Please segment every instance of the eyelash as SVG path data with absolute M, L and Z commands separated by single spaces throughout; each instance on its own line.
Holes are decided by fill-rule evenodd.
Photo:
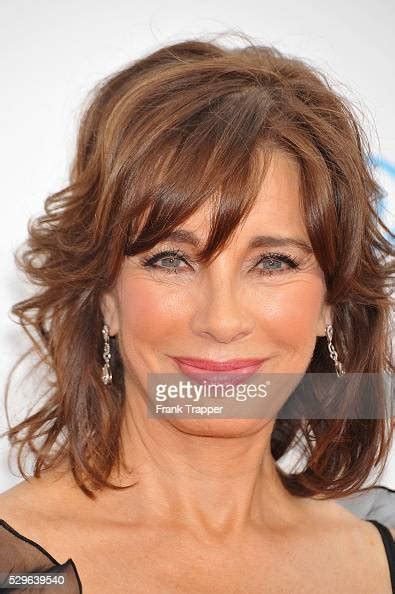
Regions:
M 182 259 L 187 264 L 187 257 L 185 253 L 178 249 L 176 250 L 165 250 L 141 260 L 144 267 L 148 267 L 163 271 L 168 274 L 178 274 L 176 267 L 170 268 L 156 266 L 156 262 L 167 257 Z M 301 263 L 299 259 L 294 257 L 289 254 L 270 252 L 268 253 L 261 253 L 257 260 L 255 266 L 259 264 L 266 259 L 267 260 L 272 261 L 277 259 L 287 264 L 291 270 L 295 270 L 299 268 Z M 271 276 L 284 273 L 284 270 L 277 271 L 269 270 L 258 270 L 258 274 L 266 276 Z

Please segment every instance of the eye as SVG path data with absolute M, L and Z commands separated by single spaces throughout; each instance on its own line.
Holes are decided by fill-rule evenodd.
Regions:
M 256 269 L 259 275 L 271 276 L 285 273 L 285 272 L 299 268 L 300 264 L 299 260 L 289 254 L 279 253 L 262 253 L 259 257 L 256 267 L 260 264 L 264 264 L 268 266 L 261 269 Z M 189 266 L 186 254 L 180 250 L 172 250 L 161 251 L 142 260 L 143 266 L 163 271 L 172 274 L 177 274 L 184 268 L 176 263 L 183 262 Z M 282 267 L 281 264 L 286 264 L 287 268 Z M 158 265 L 161 261 L 163 265 Z
M 279 253 L 264 253 L 260 255 L 260 256 L 256 266 L 263 263 L 268 267 L 261 269 L 257 269 L 258 274 L 270 276 L 286 273 L 289 269 L 294 270 L 299 268 L 300 264 L 299 260 L 289 254 Z M 283 263 L 287 264 L 288 268 L 280 267 Z
M 153 255 L 148 257 L 142 261 L 143 266 L 162 270 L 168 273 L 173 273 L 178 274 L 177 270 L 181 266 L 176 265 L 177 261 L 183 261 L 187 263 L 186 256 L 182 251 L 178 250 L 165 250 Z M 167 264 L 158 266 L 157 262 L 161 262 L 167 262 Z

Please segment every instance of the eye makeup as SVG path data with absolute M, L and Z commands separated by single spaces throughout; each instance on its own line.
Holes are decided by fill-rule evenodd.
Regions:
M 267 276 L 271 276 L 285 273 L 296 270 L 300 267 L 301 263 L 300 259 L 288 253 L 278 252 L 262 252 L 256 260 L 255 266 L 257 274 Z M 179 266 L 174 265 L 175 260 L 182 261 L 189 266 L 189 270 L 193 270 L 190 264 L 188 256 L 181 249 L 167 249 L 155 253 L 143 258 L 140 262 L 142 266 L 156 270 L 168 274 L 178 274 L 183 273 L 183 269 Z M 174 263 L 169 266 L 157 266 L 161 260 L 166 260 Z M 256 268 L 258 265 L 266 263 L 270 266 L 276 265 L 275 268 L 266 268 L 262 269 Z M 277 266 L 282 263 L 287 265 L 286 269 Z

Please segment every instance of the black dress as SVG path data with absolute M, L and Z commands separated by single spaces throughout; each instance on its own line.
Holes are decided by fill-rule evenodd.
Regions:
M 20 593 L 29 594 L 82 594 L 82 584 L 73 560 L 69 558 L 65 563 L 61 564 L 40 545 L 32 540 L 27 538 L 13 528 L 4 520 L 0 518 L 0 594 L 16 594 Z M 28 572 L 29 576 L 14 575 Z M 21 587 L 21 584 L 26 584 L 26 587 Z M 36 585 L 41 583 L 42 586 Z
M 41 546 L 37 543 L 27 538 L 14 529 L 5 521 L 0 518 L 0 594 L 22 593 L 29 594 L 82 594 L 82 584 L 74 561 L 70 557 L 65 563 L 61 564 Z M 388 560 L 393 594 L 395 594 L 395 543 L 390 531 L 385 525 L 375 520 L 365 520 L 374 524 L 379 531 L 382 538 Z M 13 574 L 19 574 L 29 572 L 29 576 L 24 576 L 26 581 L 22 581 L 22 576 L 17 576 L 13 578 Z M 15 579 L 19 578 L 18 587 L 9 583 L 11 579 Z M 26 587 L 21 587 L 20 584 L 26 584 Z M 39 584 L 43 586 L 33 585 L 28 584 Z

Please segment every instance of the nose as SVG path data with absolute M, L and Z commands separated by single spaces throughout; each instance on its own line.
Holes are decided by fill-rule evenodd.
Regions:
M 228 343 L 246 336 L 252 332 L 253 326 L 253 321 L 249 315 L 246 306 L 241 297 L 240 291 L 236 291 L 230 279 L 222 277 L 208 279 L 205 288 L 201 287 L 200 297 L 198 301 L 196 312 L 192 320 L 192 329 L 195 334 L 205 337 L 209 337 L 219 343 Z

